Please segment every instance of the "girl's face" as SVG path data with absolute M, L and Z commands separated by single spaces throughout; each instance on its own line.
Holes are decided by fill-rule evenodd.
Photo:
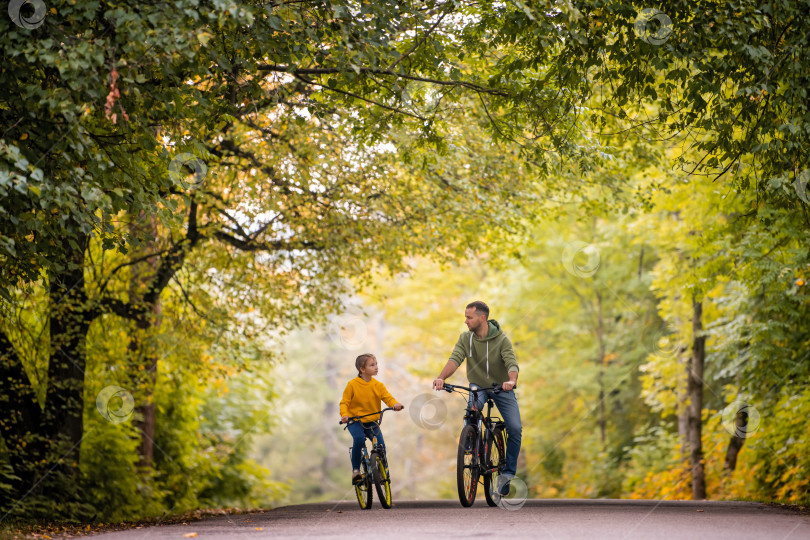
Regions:
M 361 368 L 361 372 L 366 375 L 373 376 L 377 375 L 378 371 L 378 366 L 376 358 L 370 358 L 366 363 L 365 367 Z

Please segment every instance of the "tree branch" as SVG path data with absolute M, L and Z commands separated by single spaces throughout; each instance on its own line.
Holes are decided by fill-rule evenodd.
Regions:
M 163 257 L 155 277 L 144 295 L 143 302 L 148 305 L 153 305 L 157 300 L 161 292 L 168 284 L 174 274 L 181 268 L 188 253 L 198 242 L 201 237 L 197 224 L 197 215 L 198 205 L 192 195 L 192 197 L 189 207 L 189 215 L 187 231 L 185 238 L 173 246 L 165 257 Z
M 258 242 L 253 237 L 248 237 L 244 239 L 238 238 L 223 231 L 215 231 L 214 237 L 243 251 L 252 252 L 263 251 L 267 252 L 301 250 L 325 250 L 324 243 L 311 241 L 268 241 Z
M 423 35 L 421 39 L 415 41 L 414 45 L 405 53 L 404 53 L 388 67 L 388 71 L 392 71 L 394 67 L 395 67 L 416 50 L 420 46 L 424 43 L 427 39 L 435 30 L 442 21 L 448 12 L 444 12 L 433 25 Z
M 429 83 L 444 86 L 464 87 L 474 91 L 504 97 L 510 97 L 509 93 L 502 90 L 488 88 L 465 81 L 459 81 L 436 79 L 400 73 L 387 69 L 360 67 L 358 69 L 360 73 L 371 73 L 379 75 L 387 75 L 409 80 Z M 264 71 L 289 73 L 296 76 L 311 75 L 324 75 L 341 73 L 347 71 L 337 68 L 297 68 L 291 69 L 292 66 L 266 64 L 257 66 L 258 71 Z M 333 88 L 325 87 L 331 90 Z
M 170 251 L 170 248 L 145 255 L 122 263 L 116 266 L 108 275 L 100 287 L 98 292 L 104 293 L 109 282 L 118 270 L 124 267 L 134 265 L 149 259 L 153 257 L 158 256 Z

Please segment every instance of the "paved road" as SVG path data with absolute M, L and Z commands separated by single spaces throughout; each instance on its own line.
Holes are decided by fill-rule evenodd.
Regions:
M 635 501 L 625 500 L 528 500 L 521 509 L 508 511 L 501 508 L 488 508 L 483 500 L 466 510 L 456 501 L 400 501 L 390 510 L 382 510 L 376 502 L 372 510 L 362 511 L 355 502 L 324 503 L 289 506 L 254 514 L 214 517 L 184 525 L 161 526 L 103 534 L 104 540 L 147 540 L 180 539 L 193 532 L 198 539 L 326 538 L 455 538 L 488 537 L 603 540 L 608 539 L 683 539 L 742 540 L 749 539 L 810 540 L 810 515 L 748 502 Z

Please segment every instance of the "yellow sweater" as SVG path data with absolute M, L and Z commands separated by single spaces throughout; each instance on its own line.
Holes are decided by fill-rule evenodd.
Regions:
M 390 408 L 398 402 L 386 389 L 385 385 L 373 378 L 368 383 L 359 376 L 347 382 L 340 405 L 340 416 L 360 416 L 376 412 L 381 410 L 381 400 Z M 378 420 L 379 414 L 360 419 L 364 423 Z

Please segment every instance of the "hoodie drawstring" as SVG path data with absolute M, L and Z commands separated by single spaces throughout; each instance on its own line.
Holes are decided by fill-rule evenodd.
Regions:
M 489 372 L 488 351 L 488 341 L 486 341 L 486 367 L 487 377 L 489 377 Z M 472 361 L 472 342 L 473 334 L 471 331 L 470 336 L 470 340 L 469 347 L 470 351 L 469 356 L 469 360 Z

